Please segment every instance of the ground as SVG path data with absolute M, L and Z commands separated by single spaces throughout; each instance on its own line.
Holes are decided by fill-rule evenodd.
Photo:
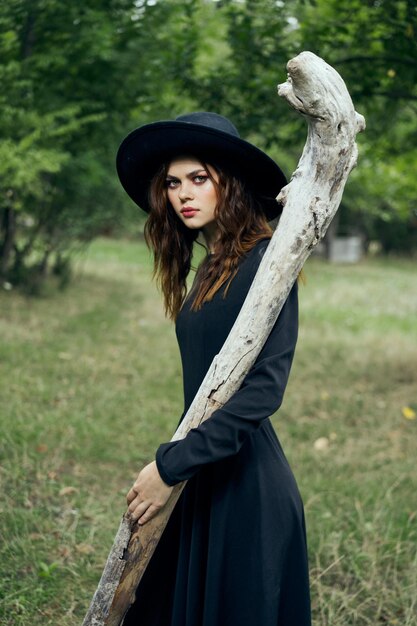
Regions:
M 170 439 L 181 411 L 181 370 L 172 326 L 163 316 L 160 298 L 151 282 L 150 260 L 143 243 L 102 239 L 76 262 L 76 278 L 67 290 L 31 299 L 7 289 L 0 291 L 0 391 L 1 456 L 0 479 L 2 483 L 1 526 L 0 619 L 10 626 L 70 626 L 81 624 L 124 509 L 124 496 L 141 465 L 152 459 L 158 443 Z M 416 323 L 417 297 L 415 262 L 371 259 L 354 266 L 330 265 L 311 259 L 305 268 L 306 284 L 300 286 L 301 327 L 297 353 L 284 404 L 273 420 L 298 480 L 305 503 L 308 527 L 314 626 L 416 626 L 417 550 L 417 475 L 414 468 L 417 455 Z

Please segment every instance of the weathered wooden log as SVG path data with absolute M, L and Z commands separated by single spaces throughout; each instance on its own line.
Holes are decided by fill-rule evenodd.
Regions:
M 238 388 L 259 354 L 300 271 L 313 248 L 322 238 L 339 205 L 347 178 L 357 159 L 356 134 L 365 128 L 364 117 L 355 112 L 350 96 L 340 75 L 320 58 L 309 52 L 303 52 L 287 63 L 288 81 L 278 87 L 278 93 L 306 118 L 308 123 L 308 135 L 302 156 L 289 184 L 282 190 L 279 196 L 284 208 L 278 227 L 271 240 L 240 313 L 221 351 L 215 358 L 192 404 L 172 439 L 184 438 L 190 429 L 196 427 L 229 399 Z M 135 591 L 185 484 L 181 483 L 175 487 L 168 503 L 151 521 L 140 527 L 130 522 L 128 513 L 123 518 L 99 585 L 82 626 L 120 626 L 127 610 L 134 600 Z

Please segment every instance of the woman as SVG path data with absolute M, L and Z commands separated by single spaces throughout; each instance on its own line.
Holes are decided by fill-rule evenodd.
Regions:
M 159 626 L 311 626 L 303 507 L 297 486 L 269 418 L 281 404 L 295 348 L 298 322 L 297 289 L 295 284 L 260 355 L 238 391 L 206 421 L 181 440 L 160 445 L 155 460 L 141 471 L 127 496 L 130 513 L 143 525 L 167 502 L 174 484 L 188 481 L 139 586 L 135 602 L 125 617 L 124 625 Z M 286 181 L 279 167 L 263 152 L 240 138 L 236 128 L 225 118 L 213 113 L 192 113 L 171 121 L 149 124 L 134 131 L 123 141 L 117 157 L 118 174 L 125 189 L 137 204 L 150 214 L 146 226 L 146 240 L 154 252 L 155 272 L 163 292 L 167 314 L 176 321 L 176 330 L 182 358 L 185 415 L 215 355 L 219 352 L 239 312 L 271 236 L 268 220 L 278 217 L 281 209 L 274 199 Z M 185 283 L 191 267 L 193 245 L 200 233 L 204 238 L 208 253 L 199 268 L 188 296 Z

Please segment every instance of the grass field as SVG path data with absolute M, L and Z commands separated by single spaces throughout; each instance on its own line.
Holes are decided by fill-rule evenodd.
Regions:
M 125 506 L 124 496 L 142 464 L 152 459 L 158 443 L 169 440 L 181 411 L 181 371 L 172 325 L 164 319 L 160 299 L 150 281 L 150 261 L 143 244 L 100 240 L 77 262 L 76 279 L 66 291 L 31 300 L 13 291 L 0 291 L 0 417 L 1 431 L 0 622 L 12 626 L 70 626 L 81 624 Z M 417 626 L 417 617 L 417 397 L 417 275 L 412 261 L 372 260 L 353 266 L 334 266 L 313 259 L 306 266 L 307 284 L 300 287 L 301 325 L 299 343 L 285 402 L 273 420 L 298 480 L 306 508 L 310 556 L 314 626 Z

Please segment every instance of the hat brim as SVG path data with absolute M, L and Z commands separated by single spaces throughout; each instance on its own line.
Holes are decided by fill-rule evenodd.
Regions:
M 193 155 L 209 163 L 213 161 L 244 181 L 259 198 L 268 219 L 274 219 L 281 213 L 281 206 L 274 200 L 279 192 L 287 183 L 285 176 L 276 163 L 267 155 L 255 146 L 240 138 L 207 126 L 177 121 L 162 121 L 143 126 L 131 132 L 123 141 L 118 151 L 116 161 L 117 171 L 122 185 L 130 197 L 146 212 L 150 211 L 148 192 L 151 181 L 161 165 L 179 155 Z

